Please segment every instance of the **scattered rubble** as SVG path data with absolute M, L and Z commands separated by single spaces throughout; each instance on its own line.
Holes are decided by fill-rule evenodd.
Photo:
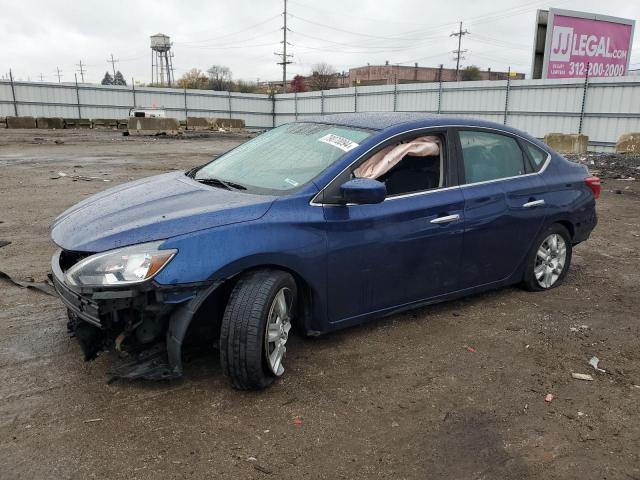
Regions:
M 568 159 L 574 162 L 586 165 L 591 173 L 598 176 L 603 179 L 619 179 L 631 181 L 635 181 L 640 180 L 640 153 L 615 154 L 611 153 L 588 153 L 583 155 L 569 154 L 564 156 Z

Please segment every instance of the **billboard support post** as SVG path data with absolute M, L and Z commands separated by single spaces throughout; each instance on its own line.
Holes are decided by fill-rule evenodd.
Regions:
M 585 113 L 585 108 L 588 89 L 589 83 L 589 73 L 590 63 L 587 63 L 587 67 L 583 87 L 583 91 L 581 107 L 580 118 L 579 123 L 578 134 L 582 133 L 583 122 Z

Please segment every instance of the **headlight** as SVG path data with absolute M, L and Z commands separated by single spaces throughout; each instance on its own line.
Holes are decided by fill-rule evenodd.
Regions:
M 178 253 L 176 249 L 158 250 L 163 241 L 158 242 L 147 243 L 105 252 L 93 255 L 81 261 L 69 269 L 65 275 L 67 282 L 72 285 L 89 286 L 123 285 L 140 283 L 152 278 Z

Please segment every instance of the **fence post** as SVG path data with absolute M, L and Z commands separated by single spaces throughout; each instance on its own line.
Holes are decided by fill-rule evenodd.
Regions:
M 585 78 L 583 86 L 583 91 L 581 107 L 580 118 L 579 123 L 578 134 L 582 133 L 583 122 L 584 118 L 587 94 L 589 83 L 589 74 L 590 62 L 588 62 L 585 74 Z
M 77 74 L 73 74 L 75 75 L 75 86 L 77 101 L 78 115 L 78 119 L 81 119 L 81 109 L 79 92 L 79 88 L 77 78 Z
M 276 126 L 276 100 L 275 93 L 271 90 L 270 95 L 272 103 L 272 127 L 275 128 Z
M 232 106 L 231 93 L 232 92 L 228 91 L 228 109 L 229 119 L 233 118 L 232 117 Z
M 354 112 L 356 112 L 357 114 L 358 108 L 358 88 L 357 83 L 354 87 Z
M 397 80 L 395 84 L 394 82 L 393 99 L 393 111 L 396 112 L 397 110 Z
M 18 117 L 18 112 L 17 103 L 16 99 L 14 82 L 11 69 L 10 68 L 9 72 L 11 88 L 13 101 L 14 112 L 16 117 Z
M 185 122 L 185 130 L 188 130 L 188 114 L 187 95 L 187 90 L 185 85 L 184 92 L 184 102 Z
M 441 107 L 442 87 L 442 77 L 443 65 L 441 64 L 439 68 L 438 83 L 439 81 L 438 94 L 438 100 L 437 113 L 440 114 L 441 112 Z
M 508 108 L 509 103 L 510 83 L 510 77 L 511 79 L 510 71 L 510 67 L 508 68 L 507 81 L 506 87 L 505 104 L 503 122 L 504 126 L 505 125 L 507 124 Z
M 297 122 L 298 118 L 298 91 L 294 92 L 294 111 L 295 119 Z
M 133 105 L 133 106 L 134 111 L 137 106 L 136 98 L 135 83 L 133 76 L 131 80 L 132 82 L 132 87 Z
M 320 92 L 320 114 L 323 115 L 324 115 L 324 92 L 322 89 Z

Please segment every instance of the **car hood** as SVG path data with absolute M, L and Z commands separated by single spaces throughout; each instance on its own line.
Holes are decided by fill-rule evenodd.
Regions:
M 70 208 L 57 218 L 51 226 L 51 239 L 63 249 L 86 252 L 100 252 L 124 246 L 164 239 L 205 229 L 258 219 L 266 213 L 275 199 L 271 196 L 256 195 L 203 185 L 185 176 L 183 172 L 173 172 L 119 185 L 92 196 Z

